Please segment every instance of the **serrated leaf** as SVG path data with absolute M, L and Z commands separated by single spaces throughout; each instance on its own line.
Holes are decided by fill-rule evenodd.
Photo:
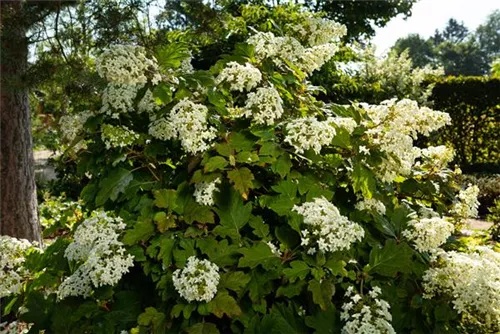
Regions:
M 239 153 L 238 153 L 235 158 L 236 162 L 243 163 L 251 163 L 255 162 L 259 160 L 259 157 L 255 152 L 243 151 Z
M 250 271 L 251 279 L 248 284 L 249 294 L 250 299 L 255 303 L 259 302 L 262 298 L 270 293 L 276 289 L 272 281 L 280 277 L 280 273 L 275 270 L 270 270 L 264 271 L 258 267 L 255 269 Z
M 252 206 L 250 202 L 244 205 L 241 197 L 237 192 L 230 188 L 225 187 L 216 195 L 218 199 L 218 206 L 215 210 L 220 220 L 220 224 L 214 230 L 215 233 L 223 236 L 229 236 L 234 240 L 240 240 L 240 229 L 246 225 L 251 216 Z
M 395 276 L 397 272 L 407 273 L 411 272 L 412 264 L 412 258 L 413 252 L 409 245 L 404 242 L 397 244 L 395 240 L 387 240 L 383 248 L 374 247 L 370 253 L 370 266 L 369 271 L 372 273 L 377 273 L 381 275 L 391 277 Z
M 160 250 L 158 254 L 158 259 L 160 259 L 165 267 L 166 268 L 168 268 L 172 263 L 173 251 L 175 243 L 175 239 L 171 237 L 166 235 L 162 235 L 160 240 L 159 247 L 160 245 Z
M 166 105 L 169 104 L 172 100 L 172 92 L 171 87 L 167 84 L 163 82 L 160 82 L 153 90 L 152 92 L 154 97 L 159 99 L 162 103 Z
M 283 153 L 271 167 L 272 171 L 279 174 L 281 178 L 285 178 L 289 173 L 291 169 L 292 165 L 290 158 L 288 153 Z
M 131 171 L 121 168 L 117 169 L 109 172 L 107 177 L 104 178 L 100 181 L 99 186 L 100 189 L 95 199 L 96 206 L 101 206 L 109 199 L 115 201 L 120 193 L 124 192 L 129 183 L 133 180 L 133 175 Z
M 246 286 L 250 280 L 250 276 L 240 271 L 229 272 L 221 275 L 220 282 L 220 287 L 228 289 L 233 291 L 238 292 L 242 291 Z
M 155 198 L 154 203 L 158 208 L 161 208 L 175 210 L 177 206 L 176 202 L 177 200 L 177 194 L 176 190 L 172 189 L 160 189 L 162 190 L 157 190 L 153 192 L 154 198 Z
M 248 138 L 252 136 L 253 135 L 243 132 L 238 132 L 236 133 L 232 133 L 229 137 L 229 144 L 233 150 L 234 149 L 236 152 L 245 151 L 250 151 L 252 150 L 254 146 L 256 141 L 252 138 Z
M 193 200 L 191 200 L 185 205 L 184 214 L 184 219 L 186 223 L 191 224 L 195 222 L 206 224 L 214 224 L 214 214 L 209 206 L 200 205 Z
M 177 68 L 181 66 L 181 61 L 188 58 L 190 54 L 186 46 L 176 43 L 163 44 L 163 45 L 157 49 L 156 53 L 156 57 L 159 64 L 164 67 L 173 68 Z
M 278 297 L 282 296 L 290 298 L 300 295 L 307 284 L 307 282 L 303 280 L 300 280 L 293 283 L 288 284 L 284 285 L 280 285 L 276 293 L 277 298 Z
M 226 315 L 230 318 L 234 316 L 237 316 L 241 314 L 241 309 L 235 299 L 226 291 L 223 290 L 218 292 L 214 299 L 207 303 L 208 309 L 211 313 L 215 315 L 216 317 L 221 318 Z
M 212 172 L 216 170 L 221 170 L 225 168 L 228 164 L 228 162 L 224 157 L 220 156 L 215 156 L 208 159 L 204 166 L 204 171 L 205 173 L 210 172 Z
M 157 311 L 154 307 L 146 307 L 145 312 L 139 315 L 137 320 L 138 324 L 143 326 L 147 326 L 151 325 L 154 333 L 163 333 L 164 331 L 163 327 L 165 319 L 165 314 Z
M 233 265 L 237 263 L 238 250 L 238 246 L 234 244 L 230 245 L 227 239 L 222 240 L 218 241 L 212 238 L 205 238 L 197 240 L 197 246 L 204 254 L 208 255 L 210 261 L 222 267 L 227 266 Z
M 246 199 L 248 196 L 249 190 L 253 188 L 252 180 L 254 180 L 254 176 L 250 170 L 245 167 L 243 167 L 238 169 L 238 168 L 228 172 L 228 177 L 230 182 L 234 184 L 234 188 Z
M 376 191 L 376 180 L 372 171 L 358 163 L 354 168 L 351 178 L 352 180 L 352 185 L 355 192 L 361 192 L 364 198 L 368 199 L 372 198 L 373 193 Z
M 143 219 L 145 220 L 140 220 L 135 224 L 131 230 L 127 230 L 123 238 L 123 244 L 132 246 L 131 245 L 135 244 L 139 241 L 144 241 L 148 239 L 154 234 L 155 229 L 154 225 L 151 220 Z
M 323 280 L 321 283 L 314 279 L 309 282 L 308 287 L 308 291 L 312 292 L 313 298 L 314 303 L 320 306 L 321 310 L 326 310 L 332 307 L 332 303 L 331 300 L 333 296 L 335 287 L 331 282 L 327 280 Z
M 306 325 L 311 328 L 315 329 L 314 334 L 336 334 L 341 332 L 339 320 L 334 307 L 332 307 L 326 310 L 321 310 L 315 313 L 311 316 L 306 316 Z
M 262 239 L 266 238 L 268 236 L 269 232 L 269 225 L 266 224 L 260 216 L 251 216 L 250 220 L 249 221 L 250 226 L 253 228 L 253 234 Z
M 155 222 L 159 231 L 162 233 L 166 231 L 171 228 L 175 228 L 176 227 L 176 223 L 175 218 L 172 214 L 168 214 L 165 212 L 156 212 L 153 219 Z
M 239 260 L 238 267 L 248 267 L 252 269 L 260 265 L 265 269 L 269 270 L 279 265 L 281 260 L 273 253 L 268 245 L 264 243 L 258 243 L 249 248 L 243 248 L 239 251 L 244 256 Z
M 347 276 L 347 270 L 345 269 L 346 263 L 345 261 L 341 260 L 340 260 L 331 259 L 326 262 L 324 266 L 329 269 L 332 274 L 336 276 L 340 276 L 343 277 Z
M 185 331 L 189 334 L 218 334 L 220 333 L 215 324 L 210 323 L 206 322 L 202 322 L 204 323 L 198 323 L 190 327 L 185 329 Z
M 284 275 L 288 278 L 290 282 L 294 283 L 297 279 L 304 280 L 310 271 L 309 267 L 305 262 L 301 261 L 294 261 L 290 263 L 291 267 L 283 270 Z
M 259 151 L 259 155 L 264 156 L 269 156 L 276 157 L 280 155 L 281 151 L 281 149 L 273 142 L 266 142 L 264 143 L 263 143 Z

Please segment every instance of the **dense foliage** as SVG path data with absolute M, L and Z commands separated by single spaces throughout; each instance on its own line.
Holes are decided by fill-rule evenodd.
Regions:
M 500 330 L 499 255 L 492 248 L 480 247 L 456 251 L 453 235 L 467 217 L 477 215 L 477 187 L 460 188 L 456 182 L 460 172 L 447 168 L 454 152 L 444 146 L 418 148 L 413 145 L 418 136 L 426 136 L 451 122 L 448 114 L 423 107 L 408 99 L 383 101 L 379 104 L 325 104 L 314 97 L 322 88 L 312 85 L 308 79 L 340 49 L 339 41 L 346 32 L 345 26 L 305 12 L 291 12 L 288 20 L 260 26 L 206 71 L 194 70 L 186 44 L 170 43 L 151 51 L 139 46 L 117 45 L 102 53 L 96 62 L 97 73 L 109 83 L 102 93 L 102 102 L 63 121 L 62 129 L 70 143 L 67 153 L 76 155 L 78 172 L 85 186 L 81 194 L 82 208 L 76 202 L 57 213 L 47 204 L 46 217 L 61 215 L 69 223 L 66 227 L 48 222 L 56 236 L 45 249 L 7 237 L 0 237 L 0 287 L 3 315 L 31 324 L 30 332 L 79 333 L 284 333 L 371 333 L 488 332 Z
M 452 119 L 452 126 L 442 129 L 434 139 L 436 143 L 451 145 L 456 151 L 456 161 L 465 172 L 499 172 L 500 152 L 498 142 L 500 135 L 499 117 L 500 109 L 500 80 L 486 77 L 452 77 L 436 81 L 430 100 L 436 109 L 447 112 Z

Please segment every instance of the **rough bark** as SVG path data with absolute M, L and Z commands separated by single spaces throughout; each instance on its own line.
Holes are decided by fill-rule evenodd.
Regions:
M 26 25 L 23 19 L 23 3 L 20 1 L 2 2 L 1 7 L 2 26 L 1 37 L 1 81 L 0 120 L 1 124 L 0 163 L 0 235 L 8 235 L 18 238 L 23 238 L 33 241 L 41 241 L 40 229 L 37 211 L 37 202 L 31 132 L 31 128 L 28 90 L 23 77 L 27 68 L 28 44 L 26 36 Z

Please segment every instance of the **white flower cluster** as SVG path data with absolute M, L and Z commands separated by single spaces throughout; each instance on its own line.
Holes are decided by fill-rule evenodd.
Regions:
M 148 133 L 153 137 L 160 140 L 166 141 L 177 137 L 177 132 L 174 126 L 171 121 L 167 118 L 160 118 L 151 122 L 149 125 Z
M 192 59 L 192 55 L 190 51 L 189 52 L 189 57 L 183 59 L 179 68 L 178 71 L 179 72 L 183 74 L 190 74 L 194 72 L 194 69 L 191 63 Z
M 313 149 L 318 154 L 320 153 L 322 146 L 329 145 L 332 141 L 336 133 L 334 126 L 331 125 L 329 121 L 319 121 L 314 117 L 306 117 L 292 120 L 286 124 L 286 136 L 284 141 L 294 147 L 295 151 L 298 153 L 302 153 L 306 150 Z
M 140 113 L 145 112 L 146 112 L 151 115 L 156 111 L 160 109 L 161 107 L 156 101 L 151 91 L 152 90 L 147 89 L 144 95 L 137 105 L 137 109 Z
M 59 127 L 62 133 L 63 138 L 66 142 L 71 143 L 81 132 L 85 123 L 93 114 L 89 111 L 80 112 L 75 114 L 71 114 L 62 116 L 59 121 Z
M 355 205 L 355 208 L 360 211 L 366 210 L 367 211 L 373 211 L 383 215 L 386 213 L 386 208 L 384 204 L 380 201 L 374 198 L 369 198 L 371 199 L 365 199 L 359 202 Z
M 454 150 L 443 145 L 439 146 L 430 146 L 421 150 L 421 156 L 423 160 L 427 163 L 432 165 L 440 169 L 446 167 L 448 163 L 452 161 L 454 157 Z
M 27 240 L 23 239 L 18 239 L 4 235 L 0 235 L 0 298 L 19 293 L 23 282 L 29 275 L 29 271 L 23 266 L 25 259 L 25 252 L 34 246 Z
M 298 65 L 301 70 L 308 74 L 310 74 L 315 71 L 321 68 L 326 62 L 332 58 L 339 48 L 337 44 L 328 43 L 325 44 L 314 46 L 305 50 L 301 56 L 298 61 Z
M 148 58 L 145 48 L 137 46 L 127 45 L 115 45 L 101 54 L 96 61 L 96 68 L 99 75 L 112 83 L 122 85 L 128 85 L 143 84 L 147 83 L 149 74 L 154 84 L 160 81 L 161 79 L 157 62 L 154 57 Z
M 470 218 L 477 217 L 478 211 L 479 202 L 477 198 L 479 193 L 479 188 L 475 185 L 473 186 L 469 186 L 465 190 L 461 190 L 458 195 L 456 203 L 452 206 L 451 213 L 452 215 L 461 219 L 465 219 Z
M 214 181 L 206 183 L 207 182 L 202 182 L 195 185 L 195 190 L 194 194 L 196 202 L 202 205 L 210 206 L 214 205 L 214 193 L 220 191 L 217 187 L 221 182 L 220 178 L 216 178 Z
M 345 26 L 334 21 L 320 18 L 318 17 L 308 17 L 301 21 L 301 24 L 297 25 L 293 25 L 289 28 L 303 41 L 307 41 L 308 46 L 315 46 L 325 44 L 331 42 L 337 42 L 348 32 Z
M 345 296 L 351 299 L 348 303 L 344 303 L 342 307 L 341 320 L 346 322 L 341 331 L 342 334 L 394 334 L 396 333 L 391 323 L 392 317 L 389 311 L 391 306 L 384 300 L 379 298 L 382 290 L 378 287 L 373 287 L 371 291 L 364 296 L 354 293 L 354 289 L 351 285 L 347 290 Z
M 134 110 L 134 100 L 138 92 L 147 83 L 149 78 L 154 85 L 161 81 L 161 77 L 156 59 L 153 57 L 149 58 L 146 53 L 146 50 L 142 47 L 127 45 L 116 45 L 101 54 L 96 61 L 96 67 L 100 76 L 107 79 L 109 83 L 103 93 L 102 100 L 103 104 L 100 112 L 108 115 L 114 118 L 118 118 L 120 113 L 125 113 Z M 148 110 L 153 107 L 148 97 L 139 105 L 139 110 Z
M 343 128 L 344 129 L 350 134 L 352 134 L 355 129 L 358 125 L 355 120 L 349 117 L 330 117 L 326 120 L 330 123 L 332 123 L 339 128 Z
M 186 98 L 175 105 L 166 119 L 159 119 L 151 123 L 149 127 L 149 134 L 158 139 L 162 140 L 177 139 L 181 140 L 181 144 L 185 151 L 192 154 L 206 151 L 210 146 L 210 141 L 216 137 L 216 129 L 209 126 L 207 119 L 208 110 L 206 106 L 194 103 Z
M 446 242 L 453 232 L 455 228 L 453 224 L 440 217 L 434 217 L 430 218 L 423 218 L 416 220 L 411 220 L 408 224 L 409 228 L 403 231 L 402 235 L 414 243 L 416 249 L 421 252 L 433 252 L 440 246 Z
M 217 291 L 217 286 L 219 282 L 220 276 L 218 272 L 218 266 L 207 260 L 199 260 L 194 255 L 188 258 L 186 266 L 182 269 L 177 269 L 173 274 L 173 284 L 178 293 L 189 302 L 195 301 L 203 301 L 207 302 L 213 299 Z
M 488 247 L 476 247 L 475 252 L 465 253 L 452 251 L 448 252 L 441 251 L 436 257 L 434 266 L 426 271 L 423 277 L 423 285 L 426 293 L 424 298 L 431 298 L 437 295 L 445 295 L 453 299 L 453 306 L 458 312 L 477 319 L 481 323 L 485 324 L 496 332 L 500 331 L 500 254 Z
M 427 136 L 432 132 L 450 123 L 452 118 L 446 113 L 432 110 L 426 107 L 419 108 L 417 103 L 411 100 L 405 99 L 397 101 L 394 99 L 384 101 L 379 105 L 373 105 L 361 104 L 362 108 L 365 109 L 371 120 L 362 122 L 368 129 L 366 132 L 372 145 L 380 146 L 380 150 L 386 153 L 386 157 L 381 165 L 377 167 L 377 174 L 382 181 L 391 182 L 399 175 L 405 176 L 410 174 L 416 158 L 420 156 L 420 149 L 413 146 L 413 140 L 420 134 Z
M 255 57 L 261 61 L 267 58 L 271 59 L 277 66 L 283 66 L 284 64 L 283 59 L 292 62 L 296 62 L 301 57 L 304 52 L 304 47 L 295 38 L 287 36 L 283 37 L 277 37 L 271 32 L 257 32 L 256 34 L 250 37 L 247 41 L 247 43 L 255 47 Z
M 282 100 L 277 90 L 273 87 L 260 87 L 255 91 L 248 94 L 246 103 L 243 112 L 243 116 L 253 119 L 257 124 L 262 124 L 273 125 L 275 121 L 281 117 L 283 113 Z
M 290 36 L 280 37 L 276 37 L 272 32 L 259 32 L 249 38 L 247 42 L 255 47 L 255 57 L 261 61 L 267 58 L 272 60 L 278 67 L 285 67 L 287 61 L 298 67 L 307 74 L 309 74 L 318 69 L 332 57 L 338 49 L 337 43 L 329 43 L 326 41 L 337 41 L 341 36 L 345 34 L 345 27 L 334 22 L 311 18 L 310 25 L 307 29 L 313 28 L 313 25 L 318 25 L 321 20 L 322 28 L 309 34 L 308 41 L 311 47 L 306 48 L 296 39 Z M 302 25 L 299 30 L 307 34 L 306 28 Z
M 423 68 L 414 68 L 414 67 L 407 51 L 405 51 L 398 55 L 396 52 L 389 53 L 386 58 L 380 59 L 376 57 L 374 48 L 366 48 L 361 55 L 362 60 L 360 73 L 359 74 L 363 82 L 372 83 L 379 83 L 386 93 L 395 96 L 410 98 L 421 103 L 425 103 L 432 92 L 434 84 L 423 84 L 426 79 L 431 77 L 444 75 L 444 68 L 433 69 L 430 65 Z
M 349 221 L 346 217 L 341 215 L 338 209 L 331 203 L 323 197 L 314 198 L 314 201 L 305 203 L 300 206 L 295 205 L 292 210 L 303 216 L 306 229 L 301 231 L 302 237 L 302 246 L 309 246 L 308 254 L 313 254 L 317 251 L 328 252 L 332 252 L 349 249 L 356 240 L 360 241 L 364 236 L 364 230 L 359 224 Z
M 30 327 L 33 325 L 15 321 L 9 323 L 7 322 L 0 323 L 0 334 L 24 334 L 29 333 Z
M 119 84 L 108 84 L 103 93 L 102 98 L 102 106 L 100 112 L 118 120 L 120 113 L 126 113 L 134 110 L 134 101 L 136 97 L 138 92 L 143 86 L 143 84 L 117 85 Z
M 92 291 L 92 287 L 98 287 L 106 285 L 116 285 L 121 278 L 133 265 L 133 255 L 127 254 L 122 242 L 118 240 L 119 233 L 126 227 L 121 218 L 114 218 L 109 216 L 104 212 L 94 212 L 92 216 L 84 221 L 76 230 L 74 234 L 74 240 L 67 248 L 64 255 L 70 261 L 74 261 L 80 264 L 74 273 L 63 281 L 58 290 L 58 298 L 63 299 L 69 296 L 79 296 L 88 297 Z
M 260 71 L 249 63 L 242 65 L 234 61 L 227 63 L 226 67 L 225 67 L 216 78 L 216 83 L 219 84 L 223 82 L 229 83 L 229 86 L 232 91 L 250 91 L 258 85 L 262 79 L 262 75 Z
M 134 131 L 130 130 L 125 126 L 115 126 L 107 124 L 103 124 L 101 128 L 101 137 L 106 146 L 107 149 L 120 147 L 124 147 L 132 145 L 139 139 L 139 134 L 135 133 Z
M 272 253 L 278 257 L 280 257 L 282 256 L 282 252 L 271 242 L 269 241 L 265 243 L 269 246 L 269 249 L 270 247 Z

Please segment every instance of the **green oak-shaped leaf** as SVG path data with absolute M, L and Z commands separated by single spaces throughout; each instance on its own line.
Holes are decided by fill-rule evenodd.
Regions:
M 239 260 L 238 267 L 248 267 L 252 269 L 260 265 L 264 268 L 268 270 L 277 266 L 280 264 L 280 259 L 273 253 L 268 245 L 261 242 L 254 245 L 250 248 L 242 248 L 239 252 L 244 256 Z
M 387 240 L 383 248 L 373 248 L 370 254 L 370 266 L 369 271 L 372 273 L 377 273 L 384 276 L 393 277 L 397 272 L 410 273 L 412 268 L 412 258 L 413 252 L 409 245 L 404 242 L 397 244 L 395 240 Z
M 209 312 L 213 314 L 219 318 L 223 318 L 224 314 L 231 318 L 231 317 L 241 315 L 241 309 L 236 301 L 227 291 L 223 290 L 219 290 L 216 295 L 214 299 L 213 299 L 207 304 Z
M 185 331 L 189 334 L 219 334 L 220 332 L 217 328 L 215 324 L 205 322 L 201 323 L 198 323 L 190 327 L 185 329 Z
M 118 169 L 111 171 L 108 176 L 102 179 L 99 184 L 100 189 L 96 196 L 95 201 L 96 206 L 101 206 L 109 199 L 115 202 L 119 194 L 125 191 L 125 189 L 133 179 L 133 175 L 131 171 L 122 168 L 118 168 Z
M 254 176 L 252 172 L 246 167 L 237 168 L 228 172 L 228 177 L 230 181 L 234 184 L 234 188 L 246 199 L 248 196 L 249 190 L 253 188 L 253 184 L 252 180 L 254 180 Z

